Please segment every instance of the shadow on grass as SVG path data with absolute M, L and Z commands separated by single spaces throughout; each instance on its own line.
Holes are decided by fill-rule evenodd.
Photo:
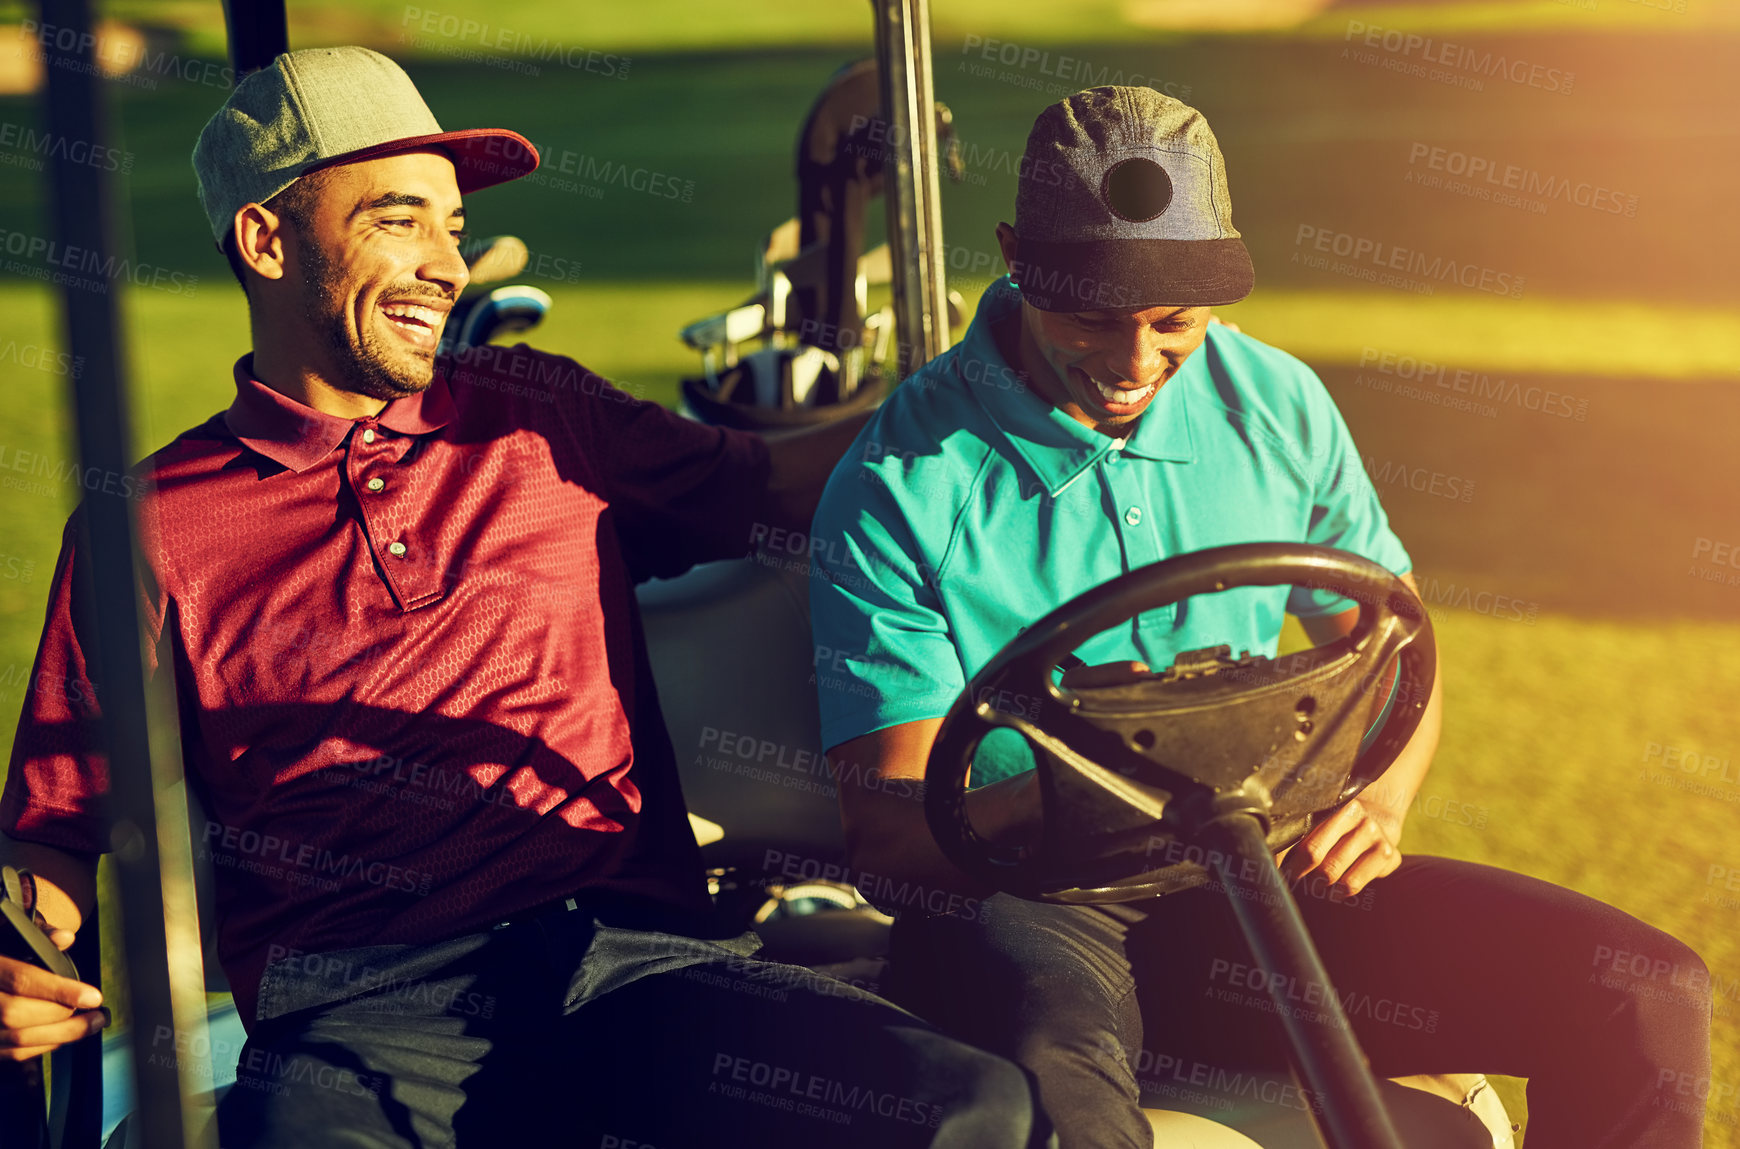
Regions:
M 1406 381 L 1355 367 L 1318 366 L 1348 422 L 1398 534 L 1411 549 L 1429 604 L 1435 600 L 1426 578 L 1437 580 L 1440 604 L 1481 610 L 1479 600 L 1462 601 L 1466 590 L 1511 598 L 1542 611 L 1617 618 L 1688 617 L 1740 620 L 1740 531 L 1732 514 L 1740 483 L 1740 455 L 1733 450 L 1734 426 L 1740 426 L 1740 389 L 1729 382 L 1673 382 L 1509 375 L 1502 390 L 1481 400 L 1428 384 L 1408 388 Z M 1442 404 L 1454 398 L 1476 407 L 1463 411 Z

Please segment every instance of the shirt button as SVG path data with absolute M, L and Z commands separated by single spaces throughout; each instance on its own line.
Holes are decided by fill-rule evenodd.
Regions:
M 385 484 L 383 479 L 377 477 L 369 479 L 366 485 L 368 490 L 374 492 L 378 492 L 384 489 Z
M 371 429 L 365 429 L 361 437 L 365 443 L 372 444 L 376 439 L 376 433 Z
M 407 548 L 402 542 L 395 541 L 388 546 L 389 553 L 396 557 L 401 557 L 406 554 Z
M 1108 462 L 1115 464 L 1121 461 L 1121 452 L 1114 448 L 1108 454 Z
M 1130 507 L 1125 514 L 1124 519 L 1127 524 L 1132 527 L 1138 526 L 1142 522 L 1143 513 L 1140 507 Z

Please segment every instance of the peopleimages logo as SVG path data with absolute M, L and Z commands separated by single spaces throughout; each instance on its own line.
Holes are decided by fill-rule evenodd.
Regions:
M 1210 962 L 1211 994 L 1232 1003 L 1286 1013 L 1308 1021 L 1329 1022 L 1334 1017 L 1329 1002 L 1335 1001 L 1347 1019 L 1363 1018 L 1429 1034 L 1436 1032 L 1440 1018 L 1439 1011 L 1354 990 L 1340 991 L 1324 982 L 1266 971 L 1258 967 L 1217 957 Z
M 20 257 L 6 262 L 6 270 L 32 278 L 98 293 L 106 293 L 110 282 L 127 282 L 136 286 L 160 289 L 172 294 L 195 295 L 198 283 L 198 276 L 111 254 L 105 257 L 95 250 L 63 244 L 56 240 L 23 232 L 0 229 L 0 254 Z
M 1424 142 L 1412 142 L 1408 155 L 1410 170 L 1402 182 L 1440 188 L 1478 199 L 1521 208 L 1537 214 L 1546 214 L 1550 201 L 1629 218 L 1636 216 L 1638 197 L 1586 180 L 1576 180 Z
M 713 1058 L 713 1080 L 708 1091 L 731 1099 L 749 1101 L 842 1125 L 851 1123 L 855 1115 L 869 1115 L 936 1129 L 942 1120 L 942 1105 L 882 1091 L 870 1085 L 847 1082 L 719 1050 Z
M 95 466 L 85 467 L 73 460 L 57 459 L 39 452 L 23 450 L 8 444 L 0 444 L 0 486 L 30 493 L 57 497 L 64 494 L 64 484 L 72 484 L 92 493 L 100 492 L 126 499 L 143 500 L 150 488 L 148 480 L 133 474 L 110 471 Z M 18 479 L 17 474 L 47 480 L 41 484 Z
M 85 360 L 83 356 L 76 356 L 40 345 L 9 340 L 0 344 L 0 364 L 14 363 L 21 367 L 74 378 L 81 377 Z
M 617 79 L 626 79 L 632 62 L 628 57 L 549 39 L 545 36 L 461 17 L 456 14 L 407 5 L 404 9 L 401 24 L 401 39 L 418 47 L 441 49 L 430 41 L 434 36 L 457 42 L 455 49 L 442 53 L 475 62 L 489 62 L 456 46 L 473 43 L 485 53 L 505 58 L 510 56 L 540 63 L 555 63 L 566 68 Z M 528 64 L 512 69 L 539 76 L 541 70 Z
M 1380 461 L 1368 455 L 1364 460 L 1367 472 L 1375 486 L 1400 485 L 1414 491 L 1464 503 L 1472 501 L 1475 486 L 1474 480 L 1433 470 L 1427 467 L 1389 460 Z
M 16 155 L 47 159 L 64 158 L 73 163 L 111 172 L 130 173 L 134 165 L 134 153 L 36 129 L 28 125 L 6 122 L 0 124 L 0 147 Z M 33 170 L 42 170 L 42 163 L 29 164 Z
M 1560 94 L 1570 94 L 1577 74 L 1492 50 L 1482 50 L 1420 34 L 1349 19 L 1343 41 L 1373 50 L 1361 53 L 1344 47 L 1342 55 L 1362 63 L 1375 64 L 1392 70 L 1479 90 L 1485 79 L 1496 79 Z M 1387 54 L 1387 59 L 1376 54 L 1380 51 Z
M 66 70 L 101 75 L 105 81 L 155 90 L 160 77 L 229 90 L 235 79 L 233 69 L 221 63 L 197 57 L 185 57 L 166 49 L 153 53 L 150 37 L 133 38 L 24 19 L 18 24 L 19 31 L 37 43 L 45 54 L 51 50 L 63 54 L 48 58 L 50 63 Z M 85 64 L 77 55 L 89 49 L 92 54 L 92 64 Z
M 1131 285 L 1123 281 L 1112 281 L 1087 275 L 1078 275 L 1075 271 L 1054 266 L 1046 267 L 1015 259 L 1009 266 L 1011 276 L 1019 283 L 1024 297 L 1036 306 L 1053 304 L 1060 297 L 1079 310 L 1120 310 L 1133 306 L 1134 300 Z
M 1525 277 L 1509 272 L 1438 256 L 1383 241 L 1302 223 L 1296 230 L 1295 247 L 1307 249 L 1303 254 L 1296 249 L 1291 262 L 1305 262 L 1308 266 L 1322 266 L 1321 260 L 1312 263 L 1311 251 L 1351 259 L 1351 266 L 1345 273 L 1368 279 L 1391 272 L 1452 284 L 1508 298 L 1522 298 Z M 1422 283 L 1426 290 L 1421 294 L 1431 294 L 1431 285 Z
M 293 885 L 310 885 L 328 892 L 339 889 L 342 882 L 363 883 L 422 896 L 429 894 L 435 874 L 406 868 L 392 863 L 297 842 L 252 830 L 209 821 L 196 857 Z
M 540 159 L 537 170 L 518 178 L 522 182 L 549 186 L 554 190 L 574 192 L 593 198 L 603 198 L 605 188 L 611 185 L 656 199 L 673 200 L 686 204 L 692 203 L 696 181 L 610 158 L 597 156 L 547 141 L 533 141 L 532 146 Z M 483 170 L 501 172 L 518 171 L 526 158 L 526 148 L 514 140 L 497 137 L 484 140 L 478 154 L 489 157 L 478 164 Z
M 1498 414 L 1498 406 L 1472 400 L 1493 400 L 1495 404 L 1509 405 L 1530 412 L 1586 423 L 1590 400 L 1536 385 L 1525 385 L 1472 368 L 1458 367 L 1367 345 L 1362 350 L 1353 384 L 1406 397 L 1421 398 L 1436 404 L 1466 408 L 1489 418 Z
M 988 78 L 1035 90 L 1067 95 L 1087 88 L 1106 85 L 1150 88 L 1180 100 L 1188 99 L 1192 86 L 1134 72 L 1127 73 L 1114 67 L 1040 48 L 968 33 L 963 42 L 957 71 L 978 78 Z M 992 65 L 1002 65 L 1003 72 Z
M 775 874 L 789 882 L 830 882 L 855 887 L 868 900 L 885 912 L 897 916 L 902 913 L 915 912 L 933 915 L 954 915 L 965 921 L 981 921 L 987 909 L 980 899 L 942 888 L 878 875 L 840 863 L 823 861 L 771 848 L 765 851 L 762 866 L 766 873 Z

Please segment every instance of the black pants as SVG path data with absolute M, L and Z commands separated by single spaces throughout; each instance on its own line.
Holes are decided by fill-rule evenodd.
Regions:
M 661 932 L 606 926 L 573 911 L 431 945 L 377 947 L 298 957 L 269 966 L 236 1083 L 219 1107 L 220 1140 L 224 1147 L 584 1146 L 590 1149 L 710 1149 L 719 1145 L 815 1147 L 934 1146 L 943 1149 L 1040 1146 L 1049 1138 L 1026 1075 L 1010 1063 L 962 1044 L 868 993 L 798 967 L 755 961 L 753 940 L 703 941 Z
M 1550 884 L 1499 869 L 1440 858 L 1412 856 L 1352 901 L 1328 901 L 1321 887 L 1296 891 L 1300 908 L 1362 1047 L 1378 1076 L 1480 1072 L 1527 1077 L 1529 1110 L 1528 1149 L 1690 1148 L 1701 1144 L 1702 1107 L 1697 1086 L 1709 1076 L 1709 976 L 1697 955 L 1673 938 L 1609 906 Z M 1160 1107 L 1172 1081 L 1202 1076 L 1200 1067 L 1285 1068 L 1285 1045 L 1265 974 L 1254 968 L 1223 892 L 1197 888 L 1141 903 L 1104 907 L 1044 905 L 998 894 L 967 915 L 899 919 L 894 930 L 891 997 L 964 1039 L 1011 1058 L 1033 1072 L 1063 1148 L 1149 1146 L 1151 1134 L 1137 1107 L 1144 1092 Z

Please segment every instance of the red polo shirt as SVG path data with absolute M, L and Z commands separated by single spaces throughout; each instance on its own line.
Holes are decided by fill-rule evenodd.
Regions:
M 704 881 L 646 659 L 632 583 L 746 551 L 767 484 L 767 448 L 757 437 L 697 424 L 627 395 L 572 361 L 522 347 L 480 349 L 462 363 L 442 362 L 430 389 L 357 422 L 312 411 L 252 379 L 250 358 L 237 363 L 234 405 L 145 460 L 140 515 L 147 624 L 176 676 L 184 754 L 211 821 L 193 834 L 216 874 L 219 952 L 246 1020 L 265 964 L 286 952 L 440 940 L 568 894 L 628 899 L 685 913 L 705 909 Z M 101 696 L 87 676 L 88 637 L 73 618 L 76 511 L 56 568 L 45 628 L 0 807 L 0 829 L 15 837 L 91 853 L 108 847 L 91 799 L 106 787 L 106 763 L 79 736 Z

